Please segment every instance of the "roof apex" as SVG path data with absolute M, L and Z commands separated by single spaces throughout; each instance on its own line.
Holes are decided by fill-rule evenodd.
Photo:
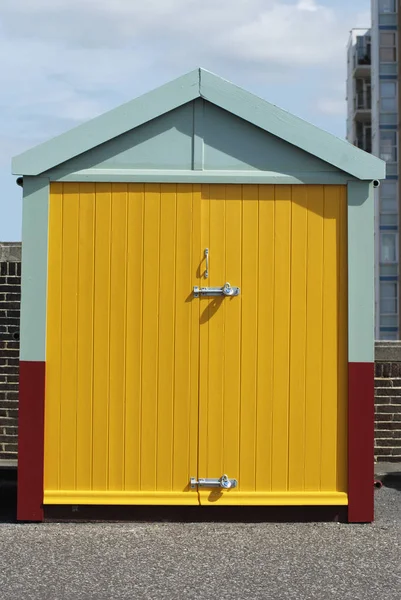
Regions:
M 385 163 L 376 157 L 361 150 L 347 142 L 293 115 L 202 68 L 198 68 L 186 74 L 93 119 L 74 128 L 13 158 L 12 163 L 12 173 L 20 175 L 38 175 L 72 158 L 200 97 L 270 133 L 332 165 L 356 178 L 366 180 L 381 179 L 385 178 Z

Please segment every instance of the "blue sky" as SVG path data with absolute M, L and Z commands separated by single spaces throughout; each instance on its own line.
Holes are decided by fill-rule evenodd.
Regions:
M 341 137 L 345 135 L 346 108 L 345 103 L 346 47 L 350 28 L 369 26 L 370 0 L 160 0 L 0 0 L 0 241 L 15 241 L 21 238 L 21 191 L 10 172 L 11 157 L 196 67 L 202 66 L 315 124 Z

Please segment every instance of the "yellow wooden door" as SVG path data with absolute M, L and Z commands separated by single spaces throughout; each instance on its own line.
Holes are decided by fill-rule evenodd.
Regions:
M 54 183 L 51 187 L 50 203 L 45 424 L 44 502 L 51 504 L 198 504 L 198 492 L 189 487 L 189 477 L 197 473 L 198 437 L 199 301 L 193 300 L 191 291 L 199 276 L 200 221 L 201 186 L 183 185 Z
M 45 424 L 44 502 L 48 504 L 318 504 L 346 504 L 346 324 L 346 211 L 345 188 L 334 186 L 306 186 L 89 184 L 59 183 L 51 185 L 49 239 Z M 241 289 L 238 297 L 195 298 L 193 286 L 222 286 L 227 282 Z M 231 490 L 190 486 L 190 478 L 218 478 L 225 474 L 239 483 Z M 209 248 L 209 278 L 205 278 L 204 248 Z
M 211 185 L 202 187 L 202 220 L 201 247 L 209 250 L 209 276 L 201 285 L 222 286 L 226 282 L 240 287 L 240 295 L 235 297 L 200 298 L 200 327 L 199 478 L 220 478 L 223 474 L 238 481 L 238 486 L 229 490 L 199 487 L 200 504 L 346 504 L 347 309 L 346 230 L 346 189 L 338 186 L 303 186 Z

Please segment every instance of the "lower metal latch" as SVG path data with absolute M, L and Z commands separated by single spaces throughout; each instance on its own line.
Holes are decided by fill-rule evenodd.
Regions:
M 237 487 L 238 483 L 237 479 L 229 479 L 227 475 L 225 474 L 218 478 L 199 478 L 198 480 L 195 478 L 190 478 L 190 486 L 192 490 L 197 486 L 200 488 L 216 488 L 229 489 Z

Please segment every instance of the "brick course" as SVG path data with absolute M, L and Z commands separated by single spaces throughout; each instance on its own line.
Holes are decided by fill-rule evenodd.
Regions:
M 19 350 L 20 293 L 21 271 L 21 243 L 0 243 L 0 459 L 17 459 L 18 407 Z
M 401 462 L 401 342 L 377 342 L 375 360 L 375 457 L 377 461 Z

